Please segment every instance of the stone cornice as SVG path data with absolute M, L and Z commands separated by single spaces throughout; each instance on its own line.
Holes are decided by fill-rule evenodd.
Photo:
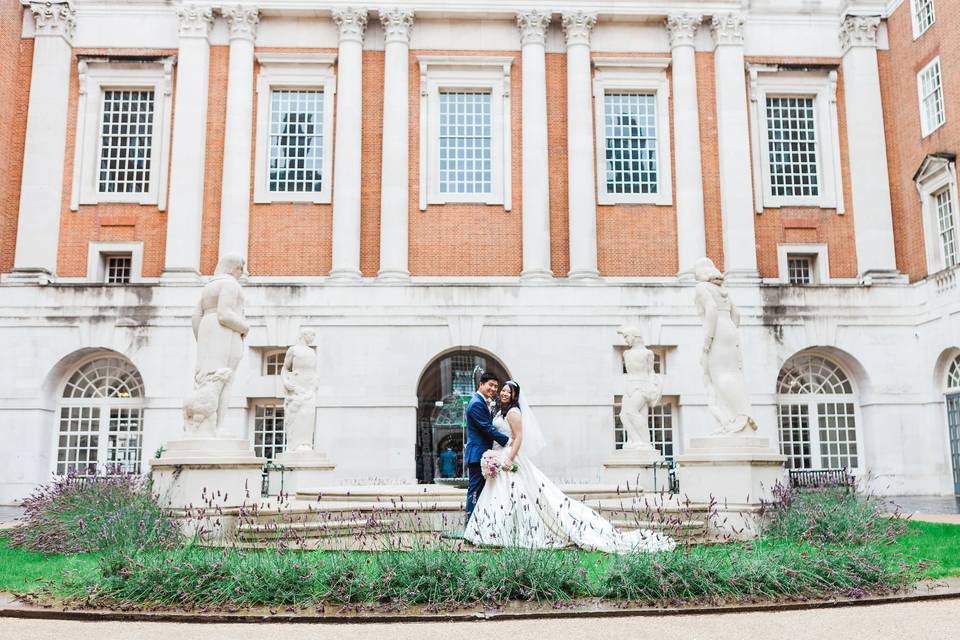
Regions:
M 224 7 L 221 12 L 228 24 L 231 39 L 242 39 L 254 41 L 256 37 L 256 33 L 260 18 L 260 14 L 259 9 L 255 8 L 244 7 L 240 5 L 230 7 Z
M 177 8 L 177 13 L 180 23 L 180 38 L 189 37 L 208 38 L 213 21 L 212 9 L 208 6 L 201 6 L 189 4 L 181 6 Z
M 415 14 L 413 10 L 398 8 L 381 8 L 379 13 L 385 36 L 385 42 L 400 42 L 405 44 L 409 44 L 411 32 L 414 20 Z
M 568 47 L 574 45 L 590 45 L 590 34 L 597 21 L 597 14 L 583 11 L 562 13 L 562 24 L 565 36 L 565 40 Z
M 682 46 L 693 46 L 696 32 L 702 20 L 702 16 L 698 14 L 684 13 L 670 14 L 666 19 L 665 23 L 669 38 L 671 48 Z
M 877 48 L 877 35 L 881 19 L 879 16 L 848 15 L 843 20 L 839 34 L 841 47 L 844 52 L 853 47 L 866 47 Z
M 65 2 L 47 2 L 31 2 L 29 6 L 34 16 L 35 24 L 35 36 L 41 37 L 51 36 L 64 38 L 67 42 L 71 42 L 74 36 L 76 21 L 76 13 L 73 7 Z
M 729 13 L 716 14 L 712 16 L 711 27 L 711 31 L 714 39 L 715 45 L 719 46 L 724 45 L 743 45 L 744 39 L 743 29 L 745 22 L 745 18 L 743 14 L 736 12 L 727 12 Z
M 552 19 L 552 15 L 550 11 L 530 10 L 517 13 L 517 24 L 521 34 L 521 45 L 534 44 L 545 44 L 546 36 L 546 32 Z
M 368 19 L 368 12 L 366 8 L 347 7 L 343 9 L 332 9 L 332 16 L 339 29 L 339 37 L 341 42 L 348 41 L 363 42 Z

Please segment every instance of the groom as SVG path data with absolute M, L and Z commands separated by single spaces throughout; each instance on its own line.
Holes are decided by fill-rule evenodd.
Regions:
M 497 377 L 490 373 L 482 373 L 478 388 L 467 407 L 466 413 L 467 423 L 467 440 L 464 454 L 469 473 L 466 507 L 466 519 L 468 523 L 476 503 L 485 483 L 480 464 L 483 453 L 492 448 L 494 440 L 503 446 L 510 440 L 507 436 L 496 429 L 492 423 L 492 414 L 487 402 L 496 396 L 499 385 Z

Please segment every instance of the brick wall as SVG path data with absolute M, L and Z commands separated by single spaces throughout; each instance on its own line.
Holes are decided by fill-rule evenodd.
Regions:
M 716 98 L 715 65 L 713 52 L 697 52 L 695 56 L 697 79 L 701 152 L 701 167 L 703 183 L 705 239 L 707 257 L 711 258 L 719 270 L 723 270 L 723 244 L 719 168 Z M 681 265 L 681 269 L 688 269 L 692 265 Z
M 226 119 L 226 103 L 229 60 L 229 46 L 210 46 L 207 122 L 205 156 L 203 216 L 202 214 L 200 269 L 202 274 L 213 274 L 218 261 L 224 142 Z
M 925 277 L 927 273 L 921 203 L 912 178 L 927 154 L 939 152 L 957 153 L 960 136 L 960 46 L 956 38 L 960 23 L 960 3 L 952 0 L 938 0 L 935 4 L 936 21 L 922 36 L 913 41 L 910 2 L 904 1 L 887 20 L 889 51 L 880 51 L 879 58 L 890 180 L 897 268 L 914 280 Z M 926 138 L 921 138 L 920 111 L 916 77 L 918 72 L 939 54 L 945 103 L 946 123 Z
M 8 272 L 13 268 L 16 239 L 24 141 L 26 126 L 28 98 L 32 67 L 33 40 L 20 38 L 23 8 L 17 2 L 7 1 L 0 6 L 0 113 L 3 117 L 3 126 L 0 130 L 0 272 Z
M 384 62 L 385 55 L 383 51 L 365 51 L 363 56 L 362 103 L 361 220 L 360 267 L 363 276 L 376 276 L 379 269 L 380 200 L 381 188 L 382 129 L 384 102 Z M 416 84 L 418 76 L 410 74 L 410 82 Z M 412 112 L 409 117 L 411 121 L 418 116 L 418 112 Z
M 548 53 L 546 57 L 549 186 L 550 192 L 550 223 L 551 269 L 556 277 L 565 276 L 569 271 L 569 221 L 567 139 L 567 87 L 566 54 Z

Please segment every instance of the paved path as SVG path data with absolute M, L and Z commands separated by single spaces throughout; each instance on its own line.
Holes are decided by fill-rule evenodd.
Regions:
M 0 618 L 0 638 L 7 640 L 102 640 L 107 637 L 128 640 L 259 640 L 279 637 L 283 640 L 321 640 L 343 638 L 354 640 L 447 640 L 462 638 L 508 638 L 512 640 L 541 639 L 662 640 L 667 637 L 688 640 L 781 640 L 786 637 L 792 640 L 839 638 L 846 640 L 919 640 L 960 638 L 960 616 L 957 599 L 935 601 L 799 611 L 683 616 L 445 623 L 371 624 L 330 625 L 322 624 L 210 624 L 41 621 Z

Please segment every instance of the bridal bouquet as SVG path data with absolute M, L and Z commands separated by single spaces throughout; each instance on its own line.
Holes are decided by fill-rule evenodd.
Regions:
M 495 477 L 502 468 L 502 458 L 499 452 L 492 450 L 488 450 L 481 456 L 481 469 L 483 477 L 488 480 Z M 519 469 L 519 465 L 514 463 L 510 471 L 514 472 Z

